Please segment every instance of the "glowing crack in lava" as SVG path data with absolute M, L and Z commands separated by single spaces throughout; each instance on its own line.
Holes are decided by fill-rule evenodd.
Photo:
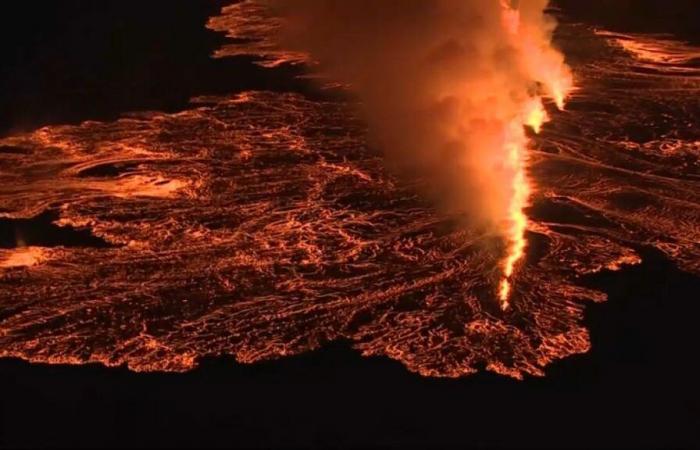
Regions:
M 648 247 L 686 272 L 700 274 L 700 75 L 696 47 L 653 36 L 609 34 L 563 19 L 556 38 L 576 76 L 577 90 L 560 112 L 570 86 L 562 56 L 549 45 L 553 24 L 543 14 L 544 2 L 519 2 L 517 12 L 493 0 L 448 2 L 407 0 L 393 3 L 420 8 L 397 24 L 395 10 L 382 11 L 380 1 L 337 1 L 337 6 L 357 16 L 370 37 L 382 30 L 401 44 L 395 51 L 371 53 L 373 67 L 421 76 L 409 78 L 384 77 L 382 85 L 364 84 L 369 93 L 393 94 L 401 109 L 370 109 L 345 95 L 328 97 L 286 92 L 250 92 L 195 98 L 189 107 L 176 113 L 141 112 L 112 121 L 50 126 L 0 139 L 0 357 L 16 357 L 35 362 L 125 366 L 134 371 L 188 371 L 203 358 L 225 356 L 247 363 L 298 355 L 342 339 L 363 355 L 387 357 L 424 376 L 460 377 L 484 370 L 516 378 L 543 375 L 551 362 L 590 350 L 591 340 L 583 321 L 586 305 L 607 300 L 605 294 L 584 281 L 592 273 L 620 270 L 643 259 L 637 249 Z M 221 58 L 250 55 L 263 67 L 309 63 L 302 51 L 275 45 L 282 23 L 259 2 L 243 1 L 225 7 L 207 26 L 233 38 L 214 55 Z M 488 231 L 424 195 L 422 183 L 388 168 L 398 157 L 437 171 L 420 173 L 431 182 L 447 177 L 446 188 L 463 187 L 467 195 L 454 199 L 457 206 L 477 193 L 486 194 L 469 212 L 495 207 L 489 218 L 502 221 Z M 504 274 L 503 236 L 509 236 L 510 206 L 518 219 L 517 237 L 527 230 L 527 259 L 512 245 L 515 292 L 505 314 L 494 295 Z M 463 7 L 462 13 L 485 15 L 484 28 L 469 28 L 453 14 L 426 14 L 422 8 Z M 413 151 L 388 156 L 378 137 Z M 406 46 L 403 24 L 420 24 L 426 33 L 411 33 Z M 357 4 L 386 15 L 368 23 L 366 11 L 351 10 Z M 353 46 L 370 46 L 360 35 L 344 55 L 354 64 Z M 376 130 L 384 114 L 400 126 Z M 336 34 L 348 25 L 325 21 Z M 444 27 L 431 26 L 430 18 L 439 18 Z

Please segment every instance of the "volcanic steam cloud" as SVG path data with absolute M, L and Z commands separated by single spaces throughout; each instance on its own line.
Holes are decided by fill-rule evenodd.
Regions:
M 548 100 L 561 109 L 572 86 L 572 77 L 561 53 L 552 47 L 551 40 L 556 23 L 545 12 L 548 0 L 497 1 L 493 0 L 356 0 L 263 0 L 262 4 L 280 19 L 277 39 L 280 47 L 308 55 L 326 78 L 346 84 L 360 99 L 375 141 L 401 173 L 416 177 L 444 207 L 464 211 L 471 222 L 503 237 L 507 248 L 502 264 L 502 278 L 497 293 L 503 309 L 509 306 L 510 284 L 517 264 L 524 254 L 527 219 L 523 212 L 533 188 L 527 176 L 527 126 L 537 133 L 548 118 L 544 102 Z

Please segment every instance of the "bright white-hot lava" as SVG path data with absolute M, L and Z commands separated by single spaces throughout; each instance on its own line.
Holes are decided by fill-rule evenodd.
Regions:
M 532 95 L 531 99 L 524 103 L 522 112 L 508 124 L 504 131 L 504 145 L 508 156 L 507 165 L 512 174 L 512 192 L 509 205 L 506 231 L 507 247 L 507 255 L 502 264 L 503 272 L 498 291 L 501 309 L 505 310 L 509 308 L 513 277 L 517 263 L 523 258 L 527 244 L 525 233 L 527 229 L 528 219 L 525 213 L 533 187 L 527 173 L 527 161 L 528 141 L 524 127 L 530 127 L 534 132 L 539 134 L 543 126 L 550 118 L 543 104 L 543 96 L 549 97 L 559 109 L 563 109 L 565 100 L 573 87 L 571 72 L 565 64 L 562 55 L 551 47 L 551 30 L 542 11 L 545 4 L 541 2 L 524 2 L 501 0 L 502 22 L 523 62 L 523 66 L 539 85 Z M 537 7 L 533 12 L 532 5 Z

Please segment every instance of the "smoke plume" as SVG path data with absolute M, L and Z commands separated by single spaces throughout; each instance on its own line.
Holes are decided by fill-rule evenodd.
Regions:
M 473 222 L 487 226 L 504 236 L 515 261 L 504 263 L 506 276 L 511 277 L 513 264 L 522 256 L 524 232 L 526 221 L 522 216 L 531 188 L 526 175 L 527 125 L 537 131 L 548 118 L 542 99 L 547 97 L 560 108 L 571 85 L 571 77 L 562 55 L 551 47 L 551 36 L 556 24 L 545 12 L 547 0 L 261 0 L 280 20 L 278 40 L 285 49 L 309 54 L 325 77 L 348 84 L 362 103 L 373 138 L 394 165 L 423 182 L 445 207 L 464 211 Z

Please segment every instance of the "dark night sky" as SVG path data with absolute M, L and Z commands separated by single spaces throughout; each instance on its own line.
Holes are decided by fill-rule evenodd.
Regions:
M 214 60 L 208 56 L 224 41 L 223 36 L 204 29 L 207 18 L 219 12 L 221 3 L 213 0 L 178 2 L 161 0 L 141 1 L 108 1 L 63 0 L 55 2 L 17 2 L 5 7 L 0 20 L 0 51 L 3 63 L 0 67 L 0 134 L 33 128 L 51 123 L 114 118 L 123 112 L 146 110 L 176 111 L 184 108 L 191 97 L 204 93 L 210 94 L 227 93 L 250 89 L 283 90 L 301 90 L 305 85 L 289 76 L 289 70 L 269 71 L 251 65 L 249 60 Z

